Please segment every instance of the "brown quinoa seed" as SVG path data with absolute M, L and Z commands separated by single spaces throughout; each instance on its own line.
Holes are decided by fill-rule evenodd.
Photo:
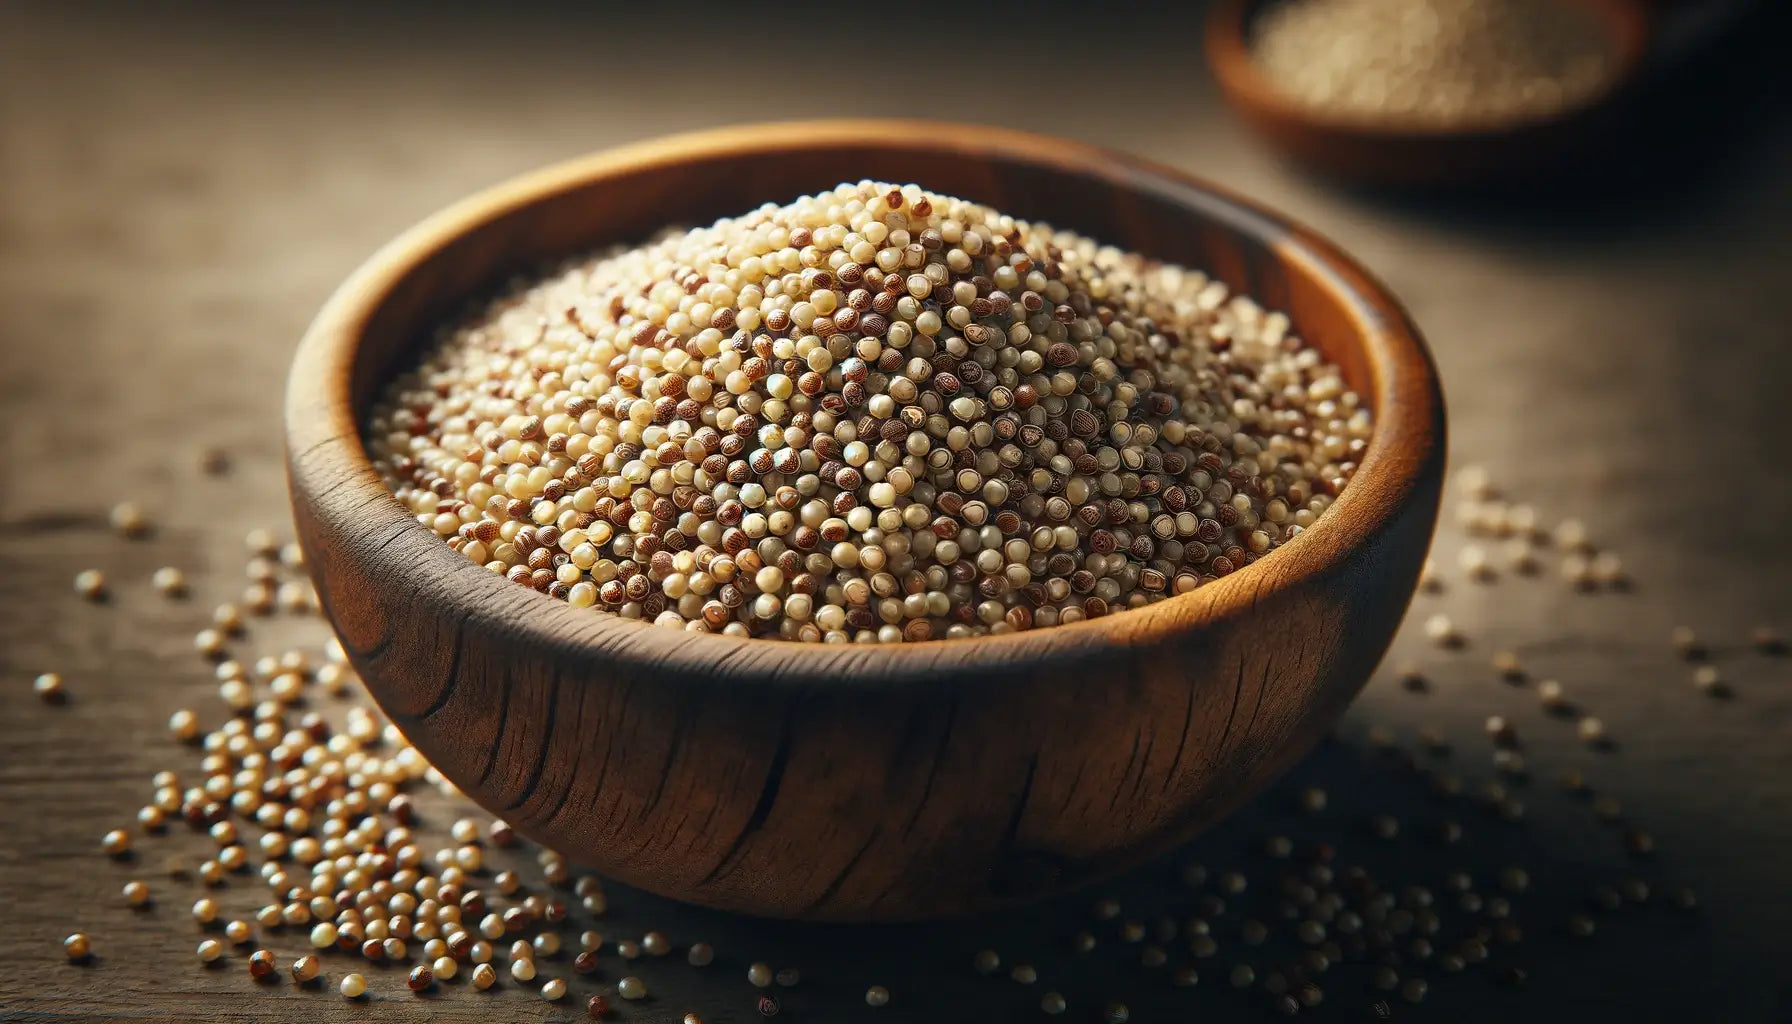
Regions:
M 277 968 L 274 955 L 269 949 L 258 949 L 251 954 L 248 963 L 248 970 L 252 978 L 259 981 L 268 979 L 276 974 Z
M 77 932 L 66 937 L 63 943 L 63 947 L 66 958 L 72 963 L 83 963 L 92 957 L 92 944 L 89 936 L 84 933 Z

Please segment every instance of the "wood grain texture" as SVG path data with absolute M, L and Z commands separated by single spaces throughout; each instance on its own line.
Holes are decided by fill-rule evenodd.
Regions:
M 1610 31 L 1616 57 L 1611 85 L 1587 102 L 1552 116 L 1466 130 L 1351 115 L 1319 113 L 1281 93 L 1261 72 L 1250 52 L 1249 34 L 1254 17 L 1270 0 L 1218 0 L 1209 10 L 1205 39 L 1206 56 L 1222 92 L 1245 123 L 1273 146 L 1305 165 L 1362 184 L 1436 188 L 1516 184 L 1539 179 L 1577 161 L 1596 160 L 1613 144 L 1623 106 L 1633 90 L 1647 54 L 1654 15 L 1640 0 L 1571 0 L 1593 10 Z
M 447 209 L 387 246 L 338 290 L 309 331 L 293 366 L 287 404 L 288 469 L 297 528 L 328 613 L 375 696 L 418 746 L 468 794 L 533 837 L 636 887 L 708 906 L 769 916 L 838 920 L 924 919 L 1028 900 L 1108 874 L 1177 843 L 1239 805 L 1311 747 L 1367 679 L 1404 612 L 1435 518 L 1444 455 L 1443 407 L 1427 351 L 1388 292 L 1330 244 L 1274 215 L 1168 169 L 1078 144 L 990 128 L 895 121 L 840 121 L 728 129 L 633 146 L 531 173 Z M 694 223 L 867 176 L 915 182 L 1212 273 L 1292 317 L 1297 331 L 1338 363 L 1375 409 L 1376 429 L 1357 476 L 1320 524 L 1260 563 L 1188 595 L 1105 619 L 1000 638 L 886 647 L 800 645 L 669 631 L 555 603 L 466 562 L 413 520 L 383 488 L 363 453 L 355 425 L 375 391 L 436 320 L 514 271 L 673 223 Z

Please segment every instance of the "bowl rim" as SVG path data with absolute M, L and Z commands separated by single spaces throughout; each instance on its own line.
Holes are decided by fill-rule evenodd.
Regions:
M 1548 113 L 1506 118 L 1486 117 L 1450 126 L 1420 119 L 1317 111 L 1278 89 L 1260 70 L 1249 46 L 1250 25 L 1262 8 L 1281 0 L 1218 0 L 1208 13 L 1203 32 L 1206 58 L 1223 92 L 1239 106 L 1280 122 L 1330 134 L 1383 142 L 1399 140 L 1438 143 L 1512 137 L 1568 123 L 1615 99 L 1634 83 L 1647 56 L 1653 31 L 1652 16 L 1637 0 L 1570 0 L 1598 16 L 1614 41 L 1615 67 L 1606 82 L 1576 103 Z
M 1390 526 L 1425 481 L 1444 443 L 1443 401 L 1432 357 L 1406 311 L 1377 279 L 1330 241 L 1297 223 L 1199 178 L 1158 163 L 1085 143 L 1001 128 L 907 119 L 834 119 L 762 123 L 696 131 L 641 141 L 552 164 L 474 193 L 419 222 L 379 249 L 337 288 L 309 326 L 294 356 L 285 402 L 286 459 L 291 500 L 304 504 L 323 530 L 381 534 L 371 557 L 346 544 L 344 558 L 377 558 L 384 566 L 429 577 L 419 595 L 439 595 L 467 627 L 489 626 L 560 659 L 651 664 L 668 673 L 708 674 L 779 686 L 902 686 L 937 677 L 940 671 L 1034 672 L 1062 659 L 1111 657 L 1146 648 L 1237 617 L 1277 595 L 1331 575 Z M 1174 203 L 1255 239 L 1324 284 L 1340 300 L 1367 367 L 1374 426 L 1358 470 L 1319 522 L 1265 558 L 1185 594 L 1082 622 L 997 636 L 889 644 L 812 644 L 675 630 L 557 602 L 470 562 L 417 522 L 380 481 L 363 444 L 354 396 L 354 367 L 363 332 L 403 281 L 444 247 L 481 226 L 563 192 L 589 188 L 605 179 L 702 160 L 849 146 L 902 147 L 1045 166 Z M 352 487 L 352 513 L 330 492 Z

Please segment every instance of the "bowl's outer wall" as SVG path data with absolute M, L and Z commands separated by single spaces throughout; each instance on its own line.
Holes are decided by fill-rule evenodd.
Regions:
M 464 792 L 532 837 L 626 883 L 687 901 L 762 915 L 847 920 L 930 918 L 1017 902 L 1111 873 L 1182 840 L 1243 802 L 1317 742 L 1371 673 L 1405 611 L 1434 525 L 1442 473 L 1442 405 L 1423 348 L 1396 305 L 1326 245 L 1186 180 L 1067 144 L 1063 160 L 1042 158 L 1038 140 L 958 130 L 860 143 L 837 131 L 786 138 L 779 154 L 693 145 L 673 167 L 654 163 L 540 196 L 523 187 L 483 223 L 423 252 L 376 256 L 400 268 L 369 302 L 332 301 L 301 353 L 289 399 L 289 465 L 298 530 L 328 615 L 374 696 L 413 742 Z M 725 644 L 556 606 L 463 560 L 415 522 L 379 485 L 332 394 L 353 392 L 353 416 L 436 323 L 510 273 L 676 222 L 698 223 L 870 174 L 956 194 L 1208 271 L 1292 316 L 1390 420 L 1412 419 L 1427 429 L 1390 445 L 1379 435 L 1348 500 L 1373 470 L 1401 483 L 1387 500 L 1358 506 L 1363 532 L 1318 529 L 1230 579 L 1091 628 L 1063 627 L 1028 635 L 1029 648 L 965 640 L 921 645 L 882 668 L 890 652 L 851 646 L 793 653 L 775 642 Z M 332 363 L 324 350 L 346 329 L 361 339 L 352 361 Z M 1356 337 L 1366 332 L 1392 338 L 1373 354 Z M 544 634 L 544 616 L 576 612 Z M 754 145 L 779 150 L 776 132 Z M 353 380 L 305 380 L 340 371 Z

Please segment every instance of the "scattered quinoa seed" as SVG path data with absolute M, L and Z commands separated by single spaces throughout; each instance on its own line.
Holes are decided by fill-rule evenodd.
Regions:
M 114 505 L 109 514 L 109 521 L 113 528 L 121 535 L 128 538 L 137 538 L 146 534 L 148 529 L 148 521 L 141 508 L 135 502 L 123 501 Z
M 1396 670 L 1396 674 L 1403 688 L 1411 692 L 1425 692 L 1428 688 L 1428 681 L 1422 671 L 1417 665 L 1408 663 L 1402 665 Z
M 64 702 L 67 697 L 63 678 L 59 673 L 51 672 L 38 674 L 33 681 L 33 691 L 45 703 L 55 704 Z
M 1590 563 L 1586 557 L 1577 552 L 1564 555 L 1560 564 L 1560 571 L 1563 581 L 1571 587 L 1578 589 L 1586 589 L 1591 587 L 1593 580 Z
M 88 569 L 77 573 L 74 579 L 74 590 L 84 599 L 95 602 L 103 600 L 107 595 L 106 577 L 102 571 L 97 569 Z
M 180 570 L 172 567 L 163 567 L 155 571 L 152 575 L 152 583 L 154 587 L 168 597 L 180 597 L 185 595 L 187 587 L 185 576 Z
M 1705 664 L 1695 668 L 1692 679 L 1695 688 L 1712 696 L 1723 696 L 1727 694 L 1727 688 L 1720 671 L 1715 665 Z
M 1706 654 L 1705 646 L 1690 627 L 1684 626 L 1675 626 L 1671 634 L 1671 641 L 1677 652 L 1683 657 L 1689 660 L 1695 660 L 1702 657 Z
M 1471 501 L 1479 502 L 1491 499 L 1495 493 L 1491 475 L 1485 467 L 1479 464 L 1468 464 L 1457 470 L 1453 476 L 1453 483 L 1462 497 Z
M 265 980 L 271 977 L 276 973 L 275 958 L 273 953 L 266 949 L 258 949 L 253 952 L 248 961 L 248 970 L 251 977 L 258 981 Z
M 1603 551 L 1595 554 L 1588 563 L 1588 572 L 1591 579 L 1595 584 L 1611 587 L 1621 587 L 1627 584 L 1628 578 L 1620 558 L 1615 553 Z
M 873 1007 L 881 1007 L 888 1004 L 890 997 L 889 990 L 882 985 L 873 985 L 867 989 L 864 996 L 866 1004 Z
M 635 1001 L 645 998 L 648 990 L 644 981 L 637 977 L 628 976 L 621 979 L 617 984 L 617 995 L 626 1000 Z
M 1586 527 L 1580 520 L 1571 518 L 1560 521 L 1553 533 L 1553 539 L 1556 546 L 1561 551 L 1585 554 L 1591 550 L 1590 537 Z
M 1596 746 L 1602 745 L 1609 740 L 1602 720 L 1590 716 L 1581 718 L 1577 726 L 1577 733 L 1580 739 L 1589 745 Z
M 84 933 L 77 932 L 66 937 L 63 944 L 65 956 L 71 962 L 79 963 L 88 960 L 92 955 L 92 944 L 89 936 Z
M 1521 681 L 1525 675 L 1525 671 L 1518 655 L 1511 651 L 1499 651 L 1492 658 L 1493 669 L 1504 679 L 1508 681 Z
M 1426 636 L 1439 646 L 1448 647 L 1461 646 L 1462 639 L 1449 616 L 1436 612 L 1425 621 Z
M 1539 564 L 1536 552 L 1529 537 L 1517 537 L 1506 541 L 1502 548 L 1507 568 L 1516 573 L 1530 575 L 1538 572 Z
M 1471 544 L 1463 547 L 1459 553 L 1459 561 L 1466 574 L 1473 580 L 1484 582 L 1491 580 L 1494 575 L 1493 565 L 1485 549 L 1477 545 Z
M 1537 694 L 1540 702 L 1546 710 L 1559 711 L 1568 707 L 1563 686 L 1557 680 L 1543 680 L 1538 683 Z

